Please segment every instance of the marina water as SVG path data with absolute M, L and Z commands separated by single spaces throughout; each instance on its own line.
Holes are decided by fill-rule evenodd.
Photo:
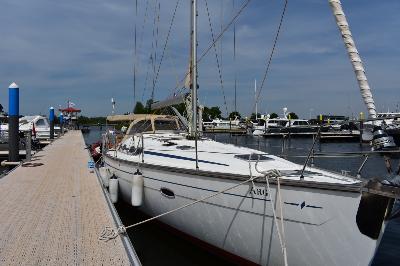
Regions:
M 144 265 L 185 265 L 231 265 L 229 262 L 218 256 L 178 235 L 157 222 L 151 222 L 143 225 L 129 232 L 131 240 L 141 260 Z M 281 156 L 296 163 L 304 164 L 313 140 L 309 138 L 293 138 L 284 142 L 281 138 L 266 139 L 262 137 L 246 136 L 232 136 L 228 134 L 211 134 L 207 136 L 223 143 L 230 143 L 255 149 Z M 396 265 L 400 260 L 400 217 L 389 222 L 373 264 L 374 265 Z M 353 156 L 320 158 L 314 158 L 315 166 L 338 172 L 344 171 L 351 175 L 355 175 L 364 158 L 358 154 Z M 365 151 L 370 150 L 370 146 L 366 144 L 336 142 L 338 143 L 316 143 L 315 152 L 328 153 Z M 362 170 L 362 177 L 384 179 L 387 175 L 383 157 L 379 156 L 371 156 Z M 131 224 L 149 218 L 133 207 L 124 203 L 117 203 L 116 207 L 124 224 Z M 90 133 L 84 135 L 87 145 L 100 140 L 104 128 L 91 127 Z M 400 159 L 392 159 L 392 169 L 397 169 Z

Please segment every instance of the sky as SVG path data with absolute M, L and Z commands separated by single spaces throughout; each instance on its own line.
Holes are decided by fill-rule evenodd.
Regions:
M 151 97 L 153 80 L 160 68 L 154 91 L 154 100 L 163 100 L 177 91 L 176 87 L 187 71 L 189 56 L 190 0 L 137 0 L 139 9 L 135 10 L 135 0 L 70 0 L 66 1 L 44 0 L 0 0 L 0 103 L 8 110 L 8 85 L 14 81 L 20 86 L 20 114 L 47 114 L 49 106 L 65 106 L 68 99 L 77 105 L 85 116 L 103 116 L 111 113 L 111 97 L 116 100 L 116 113 L 132 112 L 134 101 L 133 66 L 137 67 L 136 84 L 136 100 L 145 101 Z M 258 112 L 281 114 L 283 106 L 307 119 L 321 113 L 353 116 L 365 110 L 354 74 L 327 0 L 289 0 L 281 32 L 268 76 L 262 90 L 258 105 Z M 254 79 L 261 83 L 284 4 L 284 0 L 252 0 L 236 21 L 236 57 L 234 61 L 233 28 L 229 28 L 217 44 L 215 50 L 211 49 L 198 65 L 199 99 L 201 104 L 208 106 L 219 106 L 224 115 L 234 110 L 234 92 L 235 76 L 237 81 L 237 110 L 245 116 L 254 111 Z M 358 49 L 363 60 L 378 111 L 395 111 L 400 104 L 399 86 L 400 82 L 400 0 L 375 1 L 357 0 L 341 0 Z M 244 0 L 207 0 L 214 37 L 218 35 L 222 27 L 226 26 Z M 212 40 L 205 0 L 198 0 L 198 53 L 202 54 Z M 169 37 L 166 41 L 176 2 L 178 6 Z M 216 56 L 221 70 L 222 86 L 216 61 Z M 134 32 L 136 24 L 136 56 L 134 46 Z

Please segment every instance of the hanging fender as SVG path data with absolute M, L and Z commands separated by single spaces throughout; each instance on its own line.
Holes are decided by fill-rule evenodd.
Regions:
M 141 206 L 143 202 L 144 192 L 144 179 L 142 174 L 138 169 L 133 175 L 132 179 L 131 198 L 131 205 L 134 206 Z

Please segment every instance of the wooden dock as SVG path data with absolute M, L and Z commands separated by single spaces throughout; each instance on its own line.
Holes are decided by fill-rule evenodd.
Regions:
M 107 242 L 99 241 L 99 234 L 105 226 L 117 227 L 117 222 L 112 209 L 95 173 L 89 171 L 88 164 L 90 158 L 85 146 L 81 131 L 71 131 L 55 141 L 33 156 L 31 163 L 18 167 L 0 180 L 0 265 L 125 265 L 140 264 L 129 241 L 128 246 L 124 235 L 120 236 Z

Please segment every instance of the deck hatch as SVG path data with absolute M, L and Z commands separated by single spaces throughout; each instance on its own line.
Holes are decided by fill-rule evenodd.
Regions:
M 234 155 L 234 159 L 235 158 L 247 161 L 265 161 L 272 160 L 274 159 L 262 154 L 257 154 L 253 153 L 251 154 L 238 154 Z

